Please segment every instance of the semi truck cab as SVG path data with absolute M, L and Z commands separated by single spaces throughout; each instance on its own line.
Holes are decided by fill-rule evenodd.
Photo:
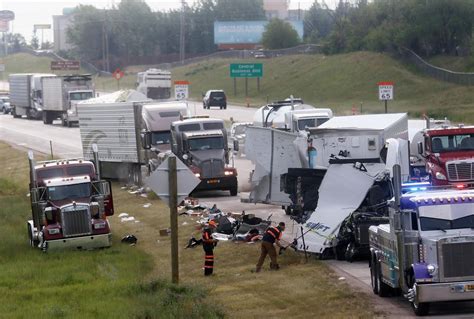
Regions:
M 80 159 L 58 160 L 35 163 L 31 152 L 30 155 L 30 195 L 32 214 L 32 219 L 26 222 L 30 246 L 39 248 L 44 251 L 62 248 L 87 249 L 111 246 L 111 231 L 107 216 L 114 215 L 114 210 L 110 183 L 100 179 L 92 162 Z
M 370 262 L 371 280 L 374 293 L 382 297 L 401 292 L 409 300 L 416 315 L 426 315 L 432 302 L 469 300 L 474 299 L 474 190 L 470 189 L 461 190 L 453 189 L 430 190 L 408 193 L 395 197 L 389 212 L 389 224 L 369 227 L 371 257 Z
M 474 147 L 474 127 L 450 127 L 444 126 L 440 128 L 428 129 L 422 132 L 423 136 L 421 141 L 418 142 L 418 153 L 425 163 L 426 172 L 428 172 L 432 185 L 448 185 L 452 184 L 459 185 L 465 185 L 474 183 Z

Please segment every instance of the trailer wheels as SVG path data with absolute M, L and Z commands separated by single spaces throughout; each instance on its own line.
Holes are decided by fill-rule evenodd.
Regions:
M 235 186 L 233 186 L 230 190 L 230 196 L 237 196 L 238 191 L 237 186 L 236 184 Z
M 43 123 L 46 124 L 52 124 L 53 120 L 51 114 L 50 116 L 49 112 L 43 111 L 43 115 L 42 113 L 43 119 Z

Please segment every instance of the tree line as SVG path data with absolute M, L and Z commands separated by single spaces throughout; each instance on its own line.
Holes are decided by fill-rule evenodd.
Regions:
M 474 14 L 474 0 L 340 0 L 335 8 L 328 8 L 323 0 L 316 0 L 304 15 L 304 39 L 299 39 L 297 34 L 286 21 L 275 19 L 268 24 L 261 40 L 265 49 L 275 49 L 293 46 L 302 43 L 320 44 L 325 54 L 332 54 L 363 50 L 376 51 L 393 51 L 406 47 L 423 56 L 429 56 L 438 54 L 463 55 L 470 54 L 474 43 L 472 37 Z M 98 9 L 92 6 L 80 5 L 75 9 L 73 22 L 67 31 L 68 42 L 73 45 L 73 50 L 60 53 L 70 58 L 78 58 L 90 61 L 102 61 L 105 51 L 112 61 L 119 59 L 134 60 L 140 57 L 153 57 L 171 55 L 177 56 L 180 50 L 181 9 L 154 13 L 144 0 L 123 0 L 111 9 Z M 184 7 L 185 43 L 185 56 L 191 56 L 208 54 L 216 51 L 217 47 L 214 43 L 214 21 L 237 21 L 266 20 L 262 0 L 197 0 L 193 5 Z M 26 45 L 21 36 L 12 36 L 12 46 Z

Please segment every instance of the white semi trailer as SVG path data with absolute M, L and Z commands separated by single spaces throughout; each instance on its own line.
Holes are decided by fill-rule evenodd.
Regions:
M 48 77 L 41 77 L 41 83 L 43 94 L 42 102 L 43 116 L 43 120 L 44 124 L 51 124 L 54 119 L 61 119 L 63 126 L 67 126 L 69 127 L 74 123 L 78 123 L 77 108 L 77 103 L 80 101 L 89 99 L 94 97 L 95 93 L 94 87 L 92 81 L 91 75 L 87 74 L 82 75 L 72 75 Z
M 99 153 L 101 160 L 101 172 L 104 177 L 126 180 L 141 185 L 141 170 L 143 166 L 148 166 L 149 171 L 160 165 L 161 155 L 170 150 L 170 123 L 189 115 L 186 103 L 177 101 L 161 102 L 152 101 L 142 94 L 133 90 L 124 90 L 78 103 L 79 124 L 84 157 L 88 159 L 93 159 L 92 144 L 96 143 L 99 147 Z
M 139 72 L 137 76 L 137 91 L 143 94 L 148 98 L 155 100 L 169 99 L 171 96 L 171 72 L 166 70 L 156 69 L 149 69 L 143 72 Z

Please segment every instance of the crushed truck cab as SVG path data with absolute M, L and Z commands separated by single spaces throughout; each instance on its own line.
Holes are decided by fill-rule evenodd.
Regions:
M 416 315 L 428 314 L 430 303 L 445 301 L 474 300 L 474 190 L 441 189 L 409 193 L 396 197 L 389 211 L 389 224 L 369 227 L 371 257 L 370 262 L 371 280 L 374 293 L 383 297 L 400 290 L 410 302 Z

